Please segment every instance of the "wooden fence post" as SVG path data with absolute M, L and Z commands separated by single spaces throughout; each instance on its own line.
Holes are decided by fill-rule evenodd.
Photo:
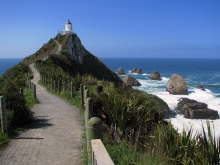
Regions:
M 90 137 L 88 129 L 89 114 L 89 110 L 91 102 L 91 98 L 87 98 L 85 101 L 85 109 L 84 113 L 85 121 L 86 133 L 86 137 L 87 151 L 89 162 L 91 159 L 90 155 L 91 153 L 90 138 Z
M 3 96 L 0 96 L 0 116 L 1 124 L 0 122 L 1 126 L 1 132 L 4 133 L 4 123 L 3 120 L 4 122 L 3 117 L 3 105 L 2 107 L 3 100 Z
M 23 92 L 23 88 L 20 88 L 19 92 L 22 96 Z
M 84 86 L 83 94 L 84 100 L 84 105 L 87 106 L 85 105 L 87 100 L 88 94 L 88 90 L 86 86 Z
M 50 90 L 53 90 L 53 79 L 51 77 L 50 84 Z
M 44 75 L 42 75 L 42 80 L 41 81 L 43 85 L 45 85 L 44 82 Z
M 73 82 L 71 80 L 70 87 L 71 93 L 71 97 L 73 97 Z
M 85 119 L 86 134 L 87 150 L 88 158 L 90 161 L 92 157 L 91 155 L 92 151 L 91 153 L 91 143 L 90 143 L 93 138 L 95 138 L 94 126 L 100 123 L 101 121 L 101 119 L 97 117 L 95 117 L 89 118 L 91 117 L 91 113 L 93 109 L 92 100 L 90 97 L 88 97 L 85 102 L 86 102 L 84 115 Z
M 31 82 L 32 81 L 28 80 L 28 87 L 30 90 L 31 86 Z
M 1 132 L 4 133 L 5 133 L 5 124 L 4 120 L 5 122 L 4 115 L 4 107 L 5 109 L 4 102 L 4 97 L 2 96 L 0 96 L 0 118 L 1 122 L 0 120 L 1 124 L 0 122 L 1 126 Z
M 35 100 L 37 99 L 36 90 L 36 85 L 34 83 L 33 86 L 32 90 L 33 96 Z
M 80 84 L 80 89 L 81 101 L 81 105 L 83 108 L 84 104 L 84 85 L 82 84 Z
M 67 81 L 63 80 L 63 94 L 66 90 L 66 82 Z
M 55 87 L 53 89 L 56 93 L 56 80 L 54 78 L 53 82 L 53 86 Z
M 60 80 L 57 80 L 57 88 L 58 86 L 57 90 L 58 88 L 58 93 L 60 93 Z

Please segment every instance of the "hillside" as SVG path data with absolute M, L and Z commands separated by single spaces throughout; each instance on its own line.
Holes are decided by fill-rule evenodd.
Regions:
M 73 33 L 74 34 L 70 34 L 62 35 L 58 34 L 55 38 L 49 40 L 48 43 L 44 44 L 38 51 L 31 56 L 28 57 L 24 59 L 24 63 L 29 64 L 34 62 L 38 60 L 42 60 L 46 63 L 55 64 L 66 72 L 70 74 L 72 76 L 78 75 L 78 74 L 82 75 L 84 74 L 91 75 L 100 80 L 104 80 L 111 81 L 117 83 L 121 83 L 121 81 L 119 77 L 113 72 L 104 65 L 100 60 L 85 49 L 77 35 Z

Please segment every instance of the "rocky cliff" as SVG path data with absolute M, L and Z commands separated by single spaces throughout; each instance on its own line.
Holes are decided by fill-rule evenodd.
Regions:
M 119 83 L 123 83 L 122 82 L 119 77 L 102 63 L 98 58 L 93 55 L 88 51 L 85 48 L 81 42 L 79 37 L 75 34 L 70 34 L 62 35 L 58 34 L 55 38 L 51 39 L 50 39 L 48 43 L 43 45 L 35 54 L 24 59 L 25 64 L 26 63 L 32 63 L 38 60 L 50 61 L 51 64 L 51 62 L 61 67 L 72 75 L 83 74 L 88 74 L 93 76 L 98 79 L 103 80 L 111 81 Z

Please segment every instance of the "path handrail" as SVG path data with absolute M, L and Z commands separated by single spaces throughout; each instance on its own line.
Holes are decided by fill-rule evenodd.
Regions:
M 99 139 L 95 139 L 91 140 L 92 156 L 92 165 L 114 165 L 114 164 L 106 149 L 103 144 L 101 140 Z
M 89 96 L 89 92 L 86 86 L 84 85 L 80 85 L 81 101 L 81 106 L 84 107 L 85 126 L 86 130 L 85 129 L 86 134 L 86 138 L 88 158 L 88 164 L 90 165 L 90 161 L 91 161 L 91 165 L 114 165 L 113 161 L 112 160 L 100 139 L 94 139 L 95 137 L 94 127 L 95 125 L 100 123 L 101 121 L 102 120 L 97 117 L 93 117 L 91 116 L 92 108 L 92 100 Z

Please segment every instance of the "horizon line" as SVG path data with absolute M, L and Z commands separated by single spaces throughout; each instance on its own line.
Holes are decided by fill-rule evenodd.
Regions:
M 181 57 L 176 57 L 178 58 L 174 57 L 130 57 L 126 56 L 116 57 L 106 57 L 100 56 L 102 57 L 95 56 L 102 59 L 106 58 L 117 59 L 124 59 L 122 58 L 126 59 L 124 58 L 131 59 L 196 59 L 194 60 L 198 59 L 202 59 L 206 60 L 204 59 L 211 60 L 220 60 L 220 56 L 219 58 L 193 58 L 185 57 L 187 58 Z M 13 59 L 23 59 L 27 57 L 27 56 L 25 57 L 0 57 L 0 59 L 10 59 L 8 60 Z

